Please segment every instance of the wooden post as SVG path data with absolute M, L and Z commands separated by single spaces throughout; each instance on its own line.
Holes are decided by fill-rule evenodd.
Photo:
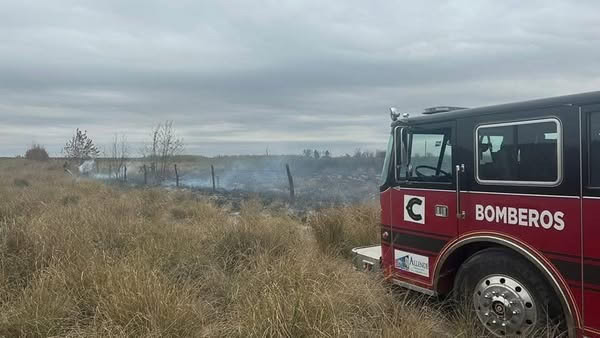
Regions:
M 147 167 L 144 163 L 143 167 L 144 179 L 144 185 L 147 185 Z
M 290 203 L 294 203 L 295 199 L 295 195 L 294 188 L 293 178 L 290 171 L 289 164 L 286 163 L 285 168 L 286 166 L 286 171 L 288 179 L 289 184 L 290 196 Z
M 128 165 L 124 164 L 124 174 L 123 172 L 124 176 L 123 177 L 125 183 L 127 180 L 127 166 Z
M 211 170 L 212 182 L 212 186 L 213 192 L 216 191 L 215 178 L 214 167 L 211 163 Z
M 176 163 L 174 166 L 176 178 L 176 187 L 179 187 L 179 176 L 178 171 Z

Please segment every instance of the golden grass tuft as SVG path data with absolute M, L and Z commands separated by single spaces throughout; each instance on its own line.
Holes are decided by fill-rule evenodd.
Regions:
M 346 336 L 423 337 L 464 335 L 466 328 L 447 321 L 448 315 L 427 299 L 402 291 L 395 291 L 376 277 L 354 271 L 346 257 L 351 247 L 377 242 L 378 208 L 370 205 L 330 209 L 311 215 L 307 225 L 285 213 L 269 211 L 259 200 L 244 201 L 238 214 L 216 206 L 207 199 L 185 192 L 156 189 L 128 189 L 85 180 L 76 180 L 65 174 L 57 162 L 1 161 L 0 166 L 0 336 L 46 337 L 53 336 L 175 337 L 236 336 Z M 21 187 L 13 184 L 16 177 L 28 180 L 31 186 Z
M 379 243 L 379 208 L 373 204 L 358 205 L 332 208 L 323 210 L 315 214 L 308 218 L 308 224 L 314 231 L 318 246 L 325 253 L 345 256 L 348 257 L 351 253 L 351 249 L 355 247 Z

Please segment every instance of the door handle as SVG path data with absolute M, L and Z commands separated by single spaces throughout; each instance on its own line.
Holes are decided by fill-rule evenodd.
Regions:
M 456 212 L 457 219 L 465 219 L 466 215 L 466 212 L 461 208 L 460 187 L 460 178 L 462 173 L 464 173 L 465 169 L 464 163 L 459 165 L 456 165 L 455 169 L 456 173 L 455 172 L 456 178 L 456 206 L 457 214 Z

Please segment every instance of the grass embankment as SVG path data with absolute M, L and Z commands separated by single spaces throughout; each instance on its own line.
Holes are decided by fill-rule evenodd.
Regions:
M 77 181 L 63 173 L 60 164 L 11 161 L 0 165 L 0 336 L 15 336 L 350 336 L 427 337 L 445 334 L 471 336 L 468 326 L 454 323 L 424 299 L 394 291 L 372 276 L 353 271 L 346 255 L 350 247 L 377 241 L 378 208 L 365 206 L 324 211 L 311 218 L 308 226 L 283 213 L 267 212 L 258 201 L 245 202 L 238 217 L 206 200 L 187 193 L 153 189 L 127 189 L 84 180 Z

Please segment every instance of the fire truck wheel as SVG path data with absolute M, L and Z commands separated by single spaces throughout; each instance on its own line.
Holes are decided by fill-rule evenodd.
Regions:
M 530 336 L 534 331 L 562 321 L 563 315 L 559 301 L 545 279 L 540 273 L 530 262 L 507 250 L 499 248 L 489 248 L 481 251 L 469 258 L 459 269 L 454 284 L 455 293 L 459 299 L 471 303 L 480 321 L 486 329 L 496 336 Z

